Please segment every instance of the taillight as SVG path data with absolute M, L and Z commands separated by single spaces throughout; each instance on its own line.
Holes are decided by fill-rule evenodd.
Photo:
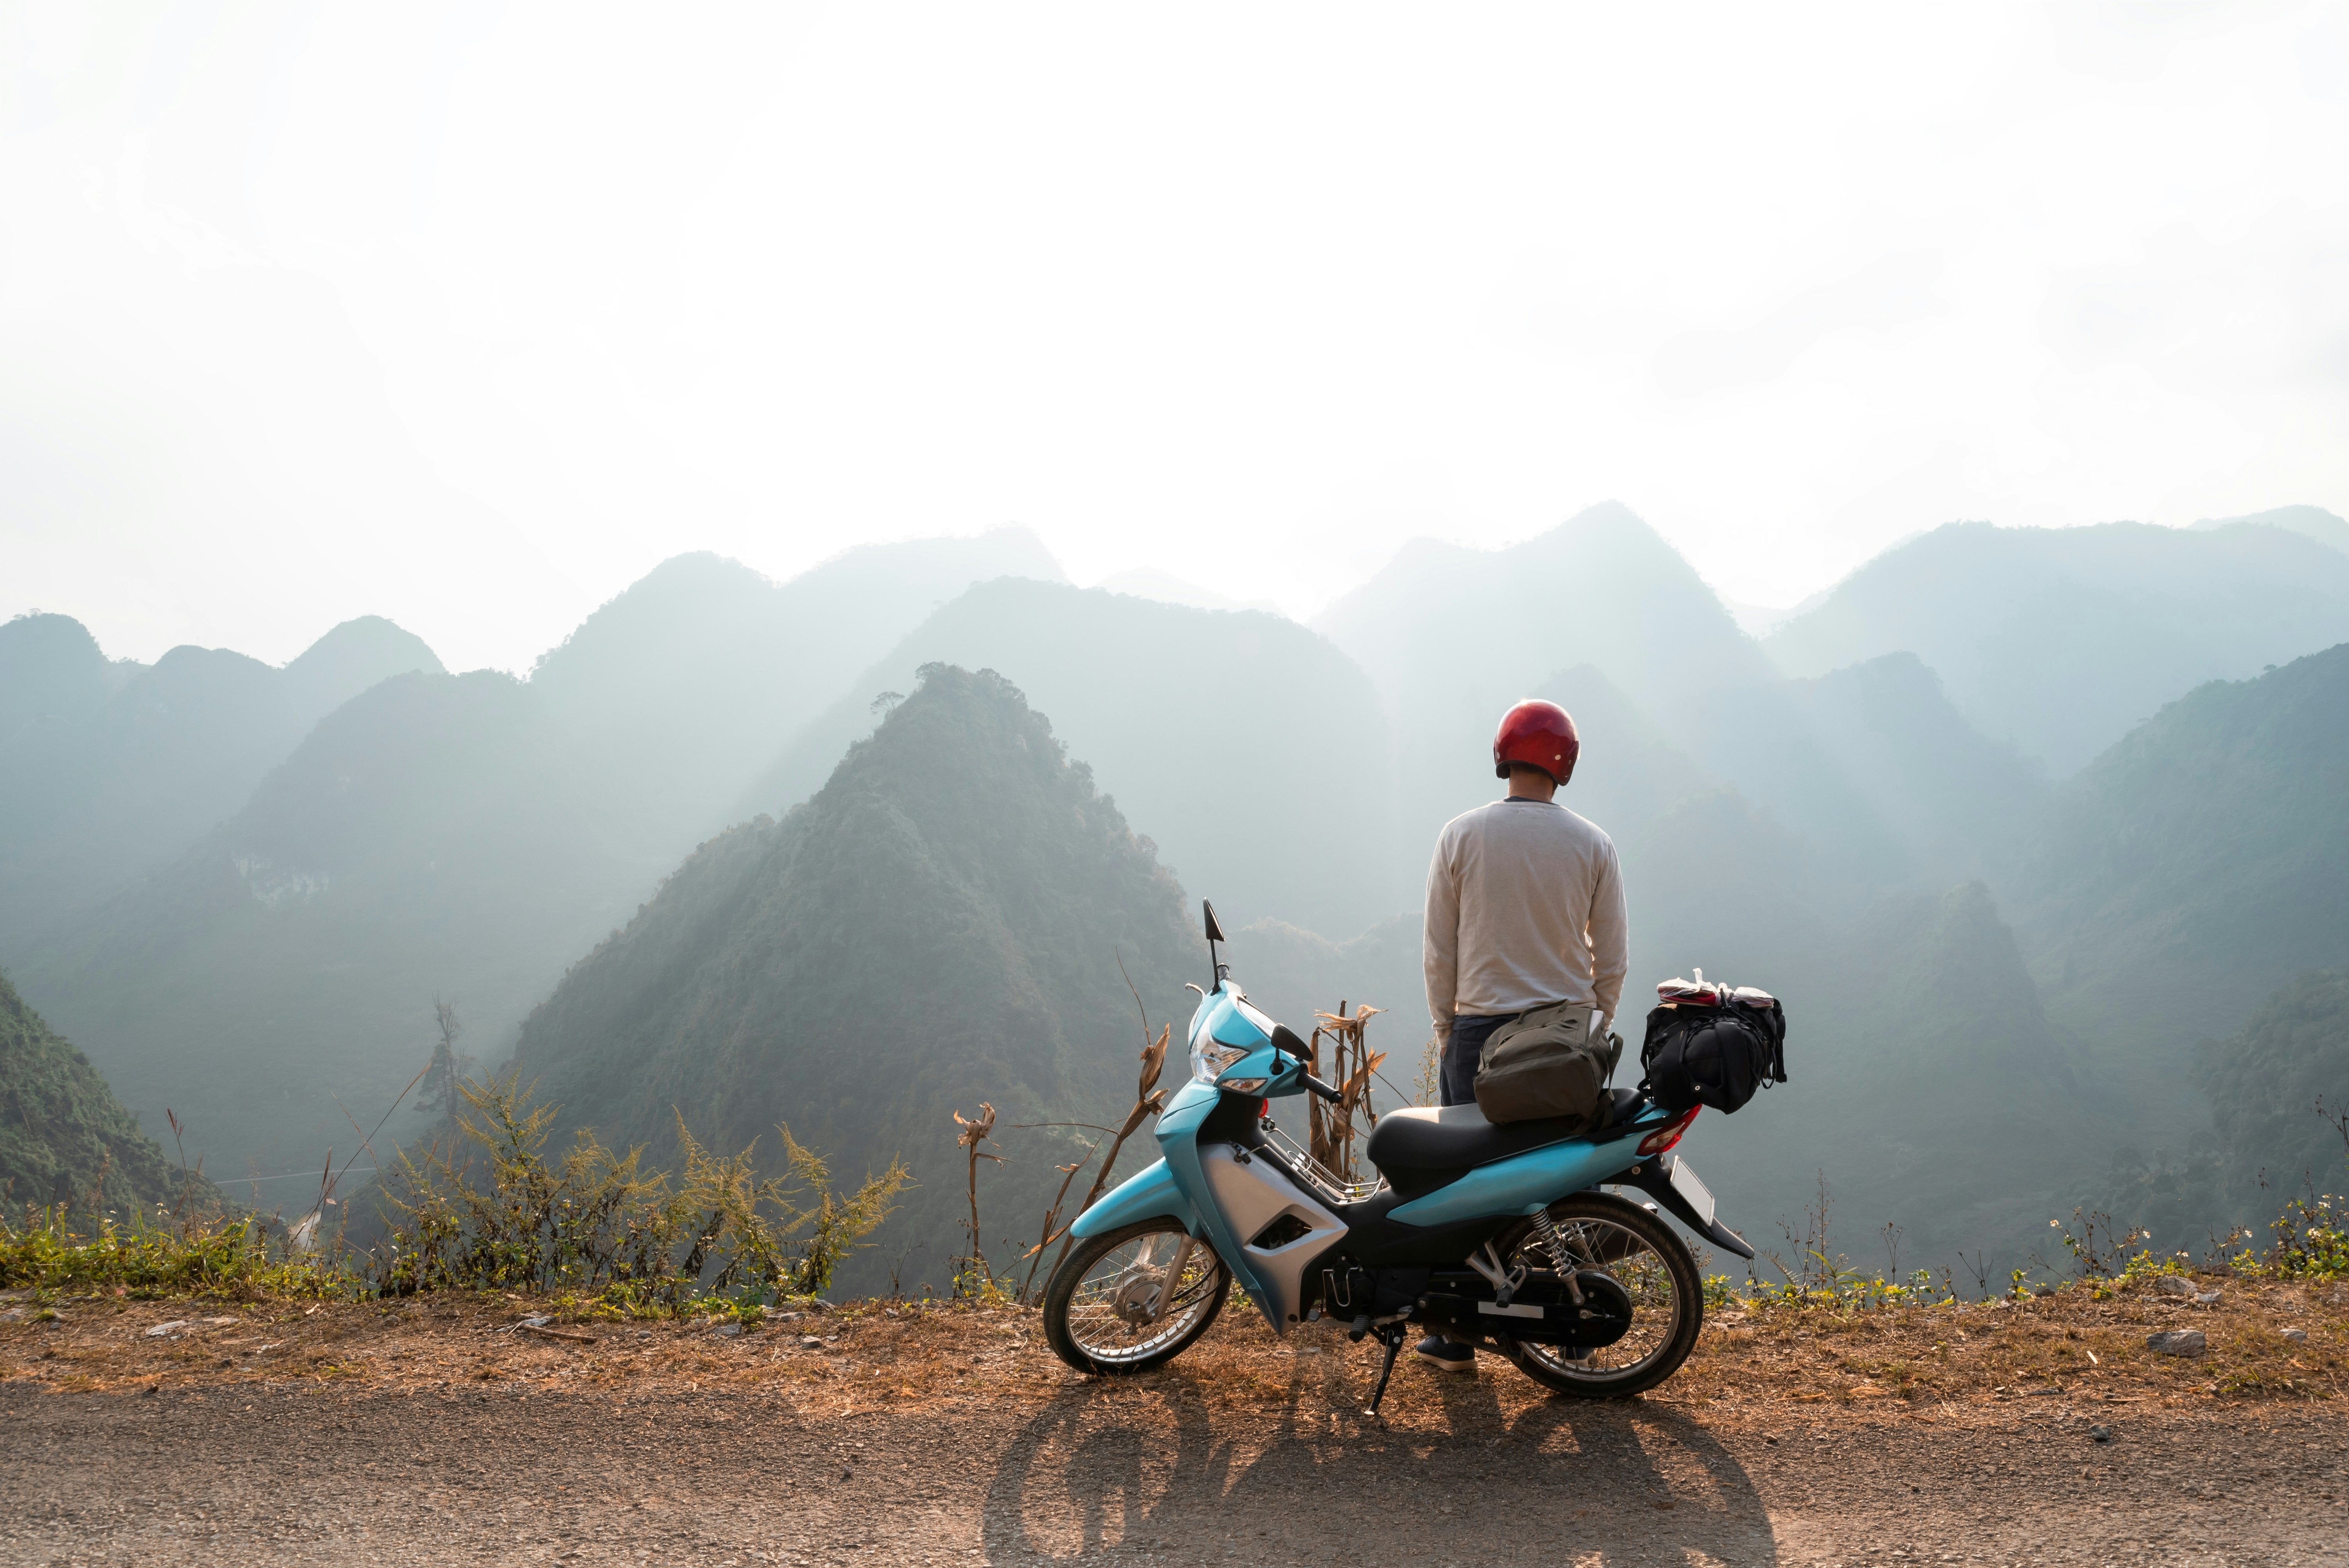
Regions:
M 1701 1107 L 1692 1107 L 1668 1124 L 1647 1136 L 1638 1146 L 1636 1151 L 1641 1157 L 1656 1155 L 1669 1150 L 1674 1147 L 1698 1115 Z

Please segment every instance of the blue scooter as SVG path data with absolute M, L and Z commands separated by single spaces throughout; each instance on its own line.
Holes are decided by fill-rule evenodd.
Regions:
M 1210 904 L 1204 908 L 1213 978 L 1189 1026 L 1191 1079 L 1166 1103 L 1154 1131 L 1164 1157 L 1103 1197 L 1073 1223 L 1074 1244 L 1050 1277 L 1044 1305 L 1046 1339 L 1064 1361 L 1083 1373 L 1128 1376 L 1163 1366 L 1199 1338 L 1216 1319 L 1236 1280 L 1276 1333 L 1327 1316 L 1382 1343 L 1385 1356 L 1366 1414 L 1376 1415 L 1401 1347 L 1415 1328 L 1501 1355 L 1550 1390 L 1579 1398 L 1623 1397 L 1658 1385 L 1685 1361 L 1702 1326 L 1702 1286 L 1693 1256 L 1661 1212 L 1723 1251 L 1751 1260 L 1754 1250 L 1715 1219 L 1713 1198 L 1674 1151 L 1697 1111 L 1667 1112 L 1631 1089 L 1609 1089 L 1595 1125 L 1577 1119 L 1491 1124 L 1475 1106 L 1404 1109 L 1380 1118 L 1364 1148 L 1379 1179 L 1359 1183 L 1322 1168 L 1271 1119 L 1271 1100 L 1308 1091 L 1335 1102 L 1340 1093 L 1308 1072 L 1306 1043 L 1252 1006 L 1216 954 L 1225 938 Z

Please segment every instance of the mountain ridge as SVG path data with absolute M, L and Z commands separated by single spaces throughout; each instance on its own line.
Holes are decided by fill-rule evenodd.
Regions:
M 885 1244 L 924 1249 L 923 1276 L 942 1286 L 964 1194 L 950 1113 L 993 1102 L 1012 1167 L 985 1174 L 988 1224 L 1026 1232 L 1050 1195 L 1051 1162 L 1035 1150 L 1069 1147 L 1065 1132 L 1013 1141 L 1014 1123 L 1103 1121 L 1131 1099 L 1138 1031 L 1129 977 L 1154 1020 L 1174 1019 L 1195 947 L 1181 889 L 1012 683 L 995 674 L 932 665 L 874 733 L 850 748 L 821 790 L 781 819 L 761 818 L 709 840 L 672 873 L 636 918 L 575 964 L 523 1026 L 512 1064 L 571 1125 L 593 1126 L 606 1142 L 668 1148 L 677 1114 L 707 1143 L 737 1148 L 784 1123 L 849 1178 L 902 1153 L 919 1181 Z M 962 765 L 949 777 L 932 764 L 950 752 Z

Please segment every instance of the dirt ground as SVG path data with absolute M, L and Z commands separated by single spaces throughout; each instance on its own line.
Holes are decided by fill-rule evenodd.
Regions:
M 1049 1356 L 1031 1312 L 868 1306 L 810 1314 L 725 1336 L 705 1325 L 550 1324 L 594 1344 L 516 1330 L 530 1304 L 498 1297 L 397 1305 L 72 1301 L 41 1322 L 36 1303 L 0 1300 L 0 1563 L 1025 1563 L 1048 1562 L 1349 1563 L 2349 1563 L 2348 1289 L 2219 1284 L 2219 1303 L 2172 1305 L 2149 1294 L 1840 1317 L 1816 1311 L 1716 1314 L 1684 1372 L 1643 1399 L 1599 1405 L 1550 1398 L 1504 1363 L 1465 1378 L 1405 1364 L 1380 1421 L 1361 1418 L 1373 1353 L 1319 1326 L 1283 1341 L 1237 1310 L 1164 1372 L 1115 1383 L 1078 1378 Z M 2194 1359 L 2148 1353 L 2148 1332 L 2200 1327 L 2211 1348 Z

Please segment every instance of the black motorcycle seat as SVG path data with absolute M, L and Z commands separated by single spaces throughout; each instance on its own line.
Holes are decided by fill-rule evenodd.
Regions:
M 1503 1124 L 1488 1122 L 1474 1102 L 1444 1108 L 1410 1107 L 1381 1116 L 1364 1147 L 1370 1160 L 1382 1172 L 1456 1171 L 1475 1167 L 1568 1140 L 1588 1136 L 1591 1126 L 1576 1118 L 1546 1119 Z M 1608 1089 L 1599 1127 L 1610 1127 L 1626 1120 L 1641 1098 L 1634 1088 Z

